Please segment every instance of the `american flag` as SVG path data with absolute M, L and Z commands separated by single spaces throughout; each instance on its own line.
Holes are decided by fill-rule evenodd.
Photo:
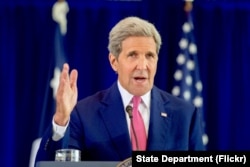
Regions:
M 175 84 L 172 90 L 172 94 L 194 104 L 201 112 L 203 115 L 203 102 L 202 91 L 203 87 L 202 86 L 202 82 L 200 79 L 199 69 L 197 55 L 197 47 L 195 41 L 193 29 L 194 31 L 194 29 L 191 12 L 191 10 L 186 12 L 186 20 L 182 26 L 182 34 L 181 38 L 179 42 L 179 48 L 180 50 L 178 55 L 177 56 L 176 61 L 177 65 L 176 70 L 174 74 L 174 78 Z M 206 145 L 208 141 L 208 138 L 204 131 L 203 139 L 203 143 Z M 204 130 L 205 128 L 205 123 L 203 120 Z
M 54 4 L 52 8 L 52 16 L 53 20 L 57 23 L 55 30 L 54 43 L 54 55 L 55 63 L 52 68 L 54 69 L 54 74 L 52 80 L 50 77 L 48 80 L 48 85 L 46 88 L 46 95 L 44 98 L 44 105 L 41 114 L 40 119 L 39 130 L 38 135 L 39 137 L 33 141 L 32 146 L 29 165 L 30 167 L 34 167 L 36 154 L 40 144 L 41 140 L 41 136 L 43 136 L 44 131 L 47 127 L 48 126 L 46 123 L 47 121 L 51 122 L 51 117 L 55 111 L 55 106 L 47 107 L 51 99 L 49 91 L 50 87 L 53 89 L 53 96 L 55 99 L 57 89 L 59 84 L 59 80 L 61 69 L 63 65 L 64 62 L 66 62 L 66 59 L 64 45 L 64 38 L 67 31 L 67 19 L 66 15 L 69 11 L 69 7 L 67 1 L 63 0 L 57 0 Z M 51 110 L 46 109 L 51 107 Z
M 43 107 L 41 112 L 39 130 L 38 136 L 42 136 L 47 126 L 46 122 L 51 120 L 48 119 L 53 115 L 53 114 L 55 110 L 55 106 L 54 105 L 48 105 L 51 104 L 51 99 L 54 99 L 53 100 L 52 104 L 54 103 L 55 97 L 58 85 L 59 85 L 59 80 L 61 69 L 63 65 L 63 64 L 66 60 L 64 44 L 64 41 L 65 35 L 67 31 L 67 22 L 66 15 L 69 10 L 69 9 L 68 5 L 66 1 L 59 0 L 54 3 L 54 4 L 52 8 L 52 16 L 53 20 L 57 23 L 55 28 L 54 41 L 54 61 L 50 67 L 51 69 L 51 74 L 53 71 L 53 78 L 51 78 L 51 75 L 48 75 L 48 78 L 46 86 L 46 90 L 43 103 Z M 51 97 L 50 91 L 52 87 L 53 91 L 53 97 Z

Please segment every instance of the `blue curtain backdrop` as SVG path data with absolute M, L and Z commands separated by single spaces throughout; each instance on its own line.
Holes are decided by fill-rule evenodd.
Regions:
M 1 131 L 0 144 L 1 142 L 0 166 L 7 167 L 28 166 L 32 141 L 42 135 L 46 126 L 50 123 L 54 110 L 53 91 L 49 86 L 53 73 L 55 63 L 54 56 L 54 39 L 56 24 L 51 17 L 51 11 L 54 1 L 48 0 L 0 0 L 0 97 L 1 117 L 0 125 Z M 236 1 L 198 0 L 194 2 L 193 16 L 195 36 L 197 44 L 200 73 L 203 85 L 204 109 L 207 133 L 209 138 L 208 150 L 250 150 L 250 120 L 250 110 L 248 106 L 250 98 L 250 65 L 250 2 Z M 175 70 L 175 59 L 179 52 L 178 43 L 182 32 L 181 27 L 184 21 L 183 2 L 179 0 L 164 1 L 160 0 L 125 1 L 121 2 L 100 0 L 90 1 L 72 0 L 68 2 L 71 10 L 68 14 L 68 31 L 65 37 L 65 48 L 68 61 L 71 67 L 79 69 L 79 99 L 83 98 L 109 86 L 116 80 L 116 74 L 111 70 L 108 60 L 107 44 L 109 31 L 117 21 L 127 16 L 136 15 L 153 22 L 160 32 L 163 39 L 163 44 L 159 57 L 158 71 L 154 84 L 170 93 L 174 83 L 173 75 Z

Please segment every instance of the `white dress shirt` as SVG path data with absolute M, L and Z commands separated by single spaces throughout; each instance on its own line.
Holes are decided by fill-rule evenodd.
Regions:
M 148 135 L 149 122 L 150 114 L 150 101 L 151 91 L 150 91 L 145 94 L 146 95 L 141 96 L 142 101 L 141 102 L 139 105 L 139 112 L 140 112 L 144 122 L 146 133 Z M 126 118 L 129 131 L 129 135 L 130 133 L 130 119 L 128 113 L 126 111 L 126 107 L 129 105 L 133 106 L 132 103 L 132 99 L 134 95 L 131 94 L 121 86 L 120 82 L 118 80 L 118 88 L 120 92 L 122 98 L 124 109 L 125 115 L 126 113 Z

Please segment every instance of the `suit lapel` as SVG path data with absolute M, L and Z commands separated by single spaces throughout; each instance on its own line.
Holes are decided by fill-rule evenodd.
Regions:
M 126 119 L 125 113 L 121 97 L 116 82 L 107 92 L 104 96 L 102 102 L 104 107 L 100 111 L 101 118 L 104 120 L 106 128 L 110 135 L 111 140 L 114 144 L 114 147 L 121 159 L 125 159 L 132 156 L 131 145 Z M 167 107 L 169 101 L 166 96 L 162 96 L 158 88 L 154 87 L 151 93 L 151 100 L 150 119 L 147 150 L 166 150 L 168 146 L 167 146 L 170 129 L 169 129 L 171 124 L 172 118 L 172 110 L 166 110 L 166 105 Z
M 106 128 L 110 135 L 111 141 L 113 142 L 115 150 L 117 150 L 117 152 L 121 158 L 122 160 L 128 158 L 126 157 L 131 157 L 131 145 L 130 141 L 128 128 L 127 126 L 126 117 L 121 97 L 117 85 L 117 83 L 115 83 L 103 98 L 102 102 L 104 105 L 103 109 L 100 112 L 101 116 L 105 123 Z
M 166 144 L 168 139 L 169 133 L 169 129 L 171 122 L 171 115 L 172 115 L 171 111 L 166 111 L 165 105 L 167 104 L 169 100 L 165 98 L 167 97 L 165 96 L 161 96 L 160 92 L 159 92 L 158 88 L 154 87 L 152 90 L 151 95 L 151 101 L 150 118 L 150 122 L 148 136 L 148 144 L 147 149 L 150 150 L 165 150 L 167 146 Z

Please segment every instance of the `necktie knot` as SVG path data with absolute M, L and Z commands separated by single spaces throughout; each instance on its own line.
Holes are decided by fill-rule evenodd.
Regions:
M 141 97 L 139 96 L 134 96 L 132 100 L 133 104 L 133 109 L 134 107 L 137 111 L 139 105 L 141 101 Z

